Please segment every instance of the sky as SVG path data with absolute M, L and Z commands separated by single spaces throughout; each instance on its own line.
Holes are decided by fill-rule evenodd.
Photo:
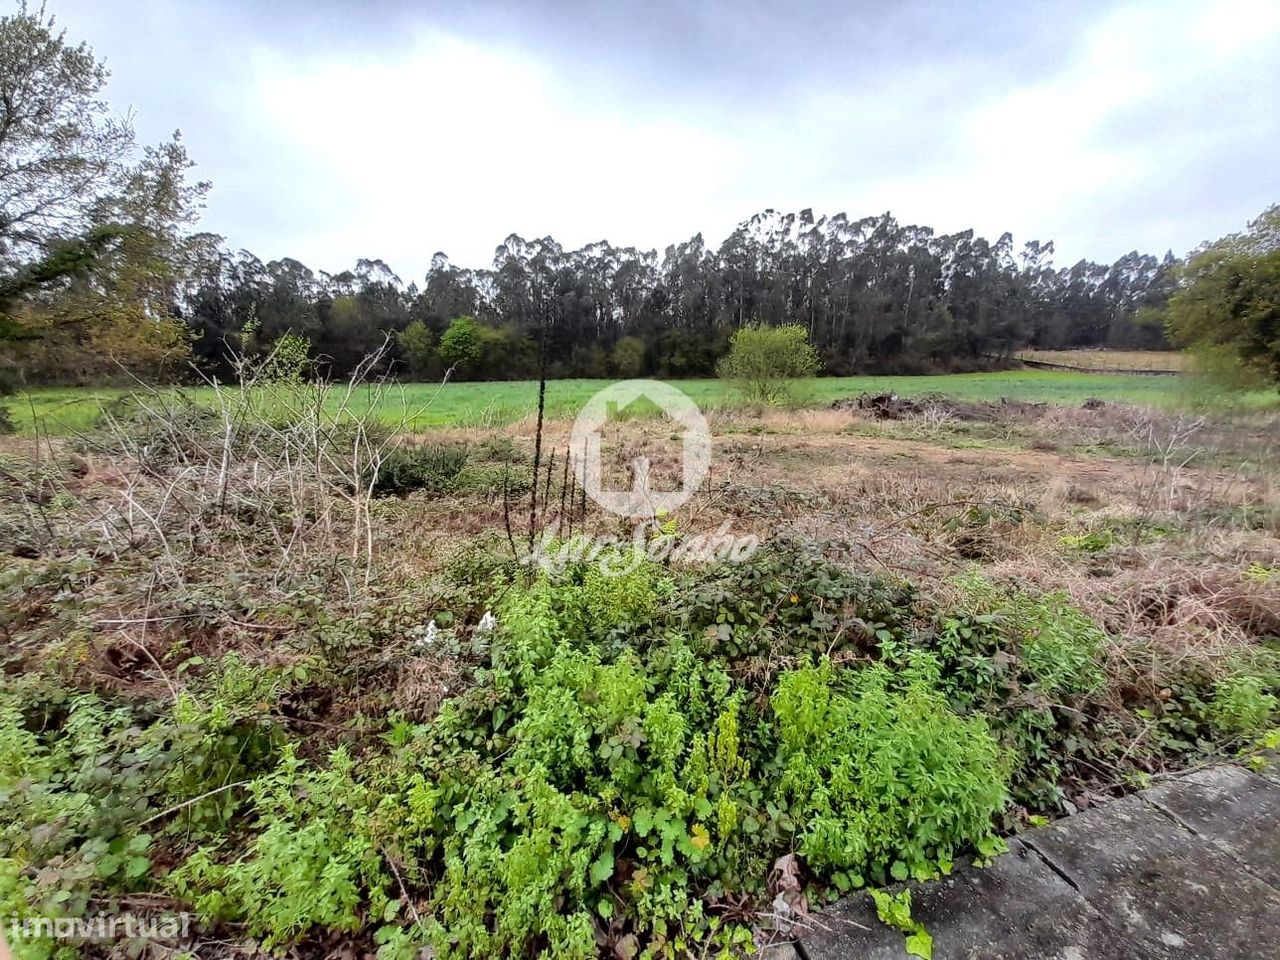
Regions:
M 201 177 L 214 183 L 202 225 L 266 260 L 289 256 L 332 273 L 380 257 L 406 280 L 421 280 L 436 250 L 463 266 L 486 267 L 507 235 L 552 236 L 568 249 L 599 240 L 660 251 L 699 232 L 716 245 L 741 221 L 767 208 L 862 217 L 890 211 L 903 223 L 1054 242 L 1059 266 L 1084 258 L 1109 262 L 1128 251 L 1178 254 L 1237 229 L 1280 197 L 1280 0 L 1041 3 L 794 0 L 766 3 L 719 0 L 410 2 L 315 0 L 48 0 L 72 40 L 87 40 L 113 73 L 106 96 L 118 111 L 131 110 L 140 140 L 158 143 L 180 128 Z

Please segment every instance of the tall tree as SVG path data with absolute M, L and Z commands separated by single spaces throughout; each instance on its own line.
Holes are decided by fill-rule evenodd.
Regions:
M 1234 234 L 1208 246 L 1192 257 L 1180 272 L 1177 292 L 1168 300 L 1167 329 L 1173 341 L 1198 352 L 1216 374 L 1238 382 L 1280 384 L 1280 204 L 1267 209 L 1242 233 Z
M 109 73 L 86 44 L 72 45 L 42 8 L 33 11 L 23 0 L 17 13 L 0 18 L 0 268 L 9 273 L 46 254 L 51 244 L 86 233 L 99 200 L 117 188 L 135 137 L 129 119 L 114 116 L 100 95 Z

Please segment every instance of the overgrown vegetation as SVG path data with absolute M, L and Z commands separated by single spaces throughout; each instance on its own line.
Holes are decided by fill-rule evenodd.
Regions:
M 971 569 L 926 598 L 900 577 L 852 568 L 819 542 L 778 539 L 744 564 L 686 570 L 623 558 L 536 576 L 511 561 L 502 538 L 476 540 L 427 590 L 372 574 L 361 516 L 387 523 L 422 497 L 483 496 L 458 485 L 471 461 L 527 470 L 509 442 L 390 447 L 362 436 L 359 418 L 313 432 L 321 398 L 299 401 L 291 418 L 261 421 L 235 397 L 221 415 L 142 405 L 146 418 L 114 419 L 76 455 L 57 453 L 7 473 L 5 521 L 24 546 L 0 579 L 7 647 L 0 715 L 0 797 L 14 814 L 0 838 L 0 899 L 22 916 L 90 916 L 100 909 L 195 910 L 199 938 L 251 938 L 270 951 L 311 951 L 344 940 L 406 959 L 427 946 L 439 957 L 736 955 L 789 920 L 775 906 L 780 893 L 812 903 L 866 886 L 914 951 L 927 952 L 929 936 L 881 886 L 948 874 L 959 860 L 996 854 L 1002 833 L 1079 801 L 1071 785 L 1102 765 L 1127 785 L 1149 771 L 1257 738 L 1276 720 L 1276 658 L 1261 648 L 1223 672 L 1166 673 L 1157 689 L 1108 662 L 1109 633 L 1064 594 L 1009 585 Z M 333 466 L 280 485 L 253 480 L 309 436 Z M 218 506 L 175 483 L 204 459 L 224 466 L 227 508 L 214 526 L 195 520 Z M 79 481 L 106 452 L 131 470 L 114 502 L 95 500 Z M 246 389 L 298 395 L 296 382 L 264 373 Z M 18 943 L 22 956 L 46 956 L 59 945 L 39 940 Z M 339 471 L 345 442 L 366 453 Z M 1241 581 L 1269 583 L 1257 566 Z M 255 409 L 282 410 L 279 396 Z
M 0 799 L 13 814 L 0 833 L 0 903 L 18 918 L 194 912 L 187 949 L 200 954 L 225 943 L 310 956 L 351 949 L 407 960 L 426 948 L 437 957 L 731 957 L 798 928 L 828 898 L 867 887 L 908 948 L 926 955 L 930 943 L 894 883 L 942 877 L 966 859 L 988 860 L 1008 833 L 1142 785 L 1152 777 L 1248 747 L 1273 729 L 1280 704 L 1280 557 L 1268 528 L 1232 523 L 1232 564 L 1121 579 L 1126 551 L 1175 549 L 1194 526 L 1239 506 L 1240 472 L 1221 496 L 1187 501 L 1188 443 L 1202 439 L 1203 420 L 1132 412 L 1135 454 L 1119 464 L 1133 513 L 1090 511 L 1104 495 L 1050 484 L 1036 499 L 965 477 L 962 496 L 936 488 L 936 462 L 906 480 L 901 465 L 848 476 L 854 412 L 760 411 L 722 451 L 730 474 L 645 535 L 677 538 L 688 522 L 756 525 L 767 545 L 741 562 L 687 566 L 614 552 L 546 574 L 519 562 L 519 503 L 536 483 L 524 438 L 480 428 L 415 438 L 381 418 L 398 394 L 384 377 L 338 385 L 317 381 L 305 351 L 286 339 L 261 359 L 240 359 L 240 385 L 199 404 L 158 389 L 113 402 L 97 426 L 72 440 L 9 438 L 0 474 L 0 628 L 5 639 L 0 705 Z M 611 427 L 608 457 L 624 464 L 671 430 L 662 420 L 637 416 Z M 565 508 L 563 460 L 548 451 L 536 481 L 545 524 Z M 617 523 L 568 500 L 579 530 L 614 535 Z M 33 937 L 16 944 L 22 956 L 70 955 L 67 943 Z M 948 426 L 923 433 L 906 424 L 911 452 L 946 446 Z M 1117 414 L 1096 406 L 1073 413 L 1077 427 Z M 824 428 L 832 445 L 806 450 Z
M 0 378 L 25 384 L 198 379 L 199 387 L 21 394 L 1 417 L 0 485 L 0 918 L 58 920 L 193 913 L 196 923 L 171 941 L 92 944 L 9 928 L 20 958 L 120 955 L 435 958 L 733 958 L 803 928 L 813 907 L 864 887 L 912 955 L 932 950 L 904 887 L 997 855 L 1007 835 L 1196 765 L 1280 741 L 1280 529 L 1274 419 L 1114 406 L 1114 400 L 1171 403 L 1181 388 L 1157 379 L 1012 373 L 946 379 L 813 380 L 816 371 L 993 369 L 1023 346 L 1161 348 L 1164 328 L 1219 380 L 1269 387 L 1278 377 L 1276 211 L 1182 263 L 1138 255 L 1055 270 L 1049 245 L 940 234 L 883 217 L 760 214 L 711 251 L 699 236 L 665 253 L 507 238 L 489 270 L 461 270 L 439 254 L 419 290 L 375 259 L 330 277 L 288 258 L 265 264 L 195 229 L 205 193 L 179 138 L 137 153 L 132 128 L 101 99 L 108 72 L 87 46 L 69 41 L 45 10 L 22 5 L 0 21 Z M 729 436 L 707 484 L 681 513 L 629 531 L 576 495 L 558 424 L 602 384 L 554 377 L 708 376 L 686 385 Z M 611 419 L 600 443 L 612 475 L 670 477 L 672 426 L 652 408 Z M 734 562 L 689 564 L 644 549 L 738 524 L 765 547 Z M 613 546 L 547 573 L 520 553 L 564 523 Z M 402 370 L 416 377 L 499 380 L 539 373 L 538 382 L 397 387 Z M 533 437 L 493 431 L 537 411 Z
M 1166 323 L 1172 342 L 1190 349 L 1203 372 L 1232 386 L 1280 385 L 1280 241 L 1280 205 L 1273 205 L 1248 225 L 1246 230 L 1205 246 L 1186 262 L 1178 272 L 1179 286 L 1168 302 Z

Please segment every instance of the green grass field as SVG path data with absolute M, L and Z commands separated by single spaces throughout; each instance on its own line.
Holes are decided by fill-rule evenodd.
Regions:
M 1186 380 L 1173 378 L 1024 370 L 1004 372 L 926 376 L 867 376 L 813 379 L 793 384 L 792 403 L 797 406 L 822 407 L 839 398 L 863 393 L 895 392 L 906 396 L 937 393 L 963 400 L 1013 399 L 1075 405 L 1089 397 L 1152 406 L 1173 406 L 1193 399 Z M 442 426 L 496 426 L 518 420 L 536 410 L 537 384 L 533 381 L 406 384 L 384 396 L 381 406 L 383 419 L 397 424 L 403 417 L 413 430 Z M 94 424 L 104 404 L 129 392 L 126 388 L 38 388 L 6 399 L 18 431 L 30 435 L 38 428 L 47 434 L 60 435 L 86 430 Z M 547 389 L 547 408 L 550 418 L 571 418 L 591 395 L 612 381 L 595 379 L 549 381 Z M 713 379 L 672 381 L 706 411 L 742 407 L 743 401 L 731 384 Z M 1259 393 L 1236 398 L 1245 405 L 1258 408 L 1277 406 L 1280 399 L 1275 393 Z M 202 387 L 181 389 L 196 402 L 212 402 L 213 390 Z M 358 394 L 354 405 L 365 410 L 372 401 L 371 392 Z

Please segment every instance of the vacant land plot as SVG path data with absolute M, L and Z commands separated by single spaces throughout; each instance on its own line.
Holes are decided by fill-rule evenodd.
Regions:
M 0 694 L 0 797 L 6 805 L 0 900 L 62 916 L 90 916 L 101 897 L 196 914 L 187 948 L 198 956 L 259 949 L 391 957 L 736 955 L 806 922 L 810 909 L 847 890 L 943 876 L 962 858 L 989 857 L 1021 829 L 1139 788 L 1170 772 L 1256 748 L 1280 716 L 1280 439 L 1274 412 L 1209 417 L 1133 404 L 1075 402 L 1112 389 L 1155 390 L 1161 381 L 1027 375 L 947 378 L 953 397 L 897 406 L 829 406 L 839 395 L 902 387 L 888 379 L 817 382 L 817 409 L 711 409 L 712 471 L 686 505 L 637 529 L 586 499 L 566 468 L 567 415 L 592 382 L 552 383 L 554 420 L 538 443 L 522 414 L 529 385 L 455 385 L 431 411 L 445 425 L 394 435 L 356 406 L 340 418 L 280 401 L 231 408 L 229 419 L 197 406 L 129 413 L 80 436 L 0 440 L 0 626 L 7 683 Z M 643 468 L 660 488 L 680 474 L 681 446 L 665 419 L 612 422 L 600 435 L 605 472 L 624 486 Z M 680 549 L 708 535 L 756 539 L 755 553 L 687 563 Z M 717 383 L 690 385 L 700 400 L 726 395 Z M 501 418 L 465 397 L 513 404 Z
M 862 393 L 895 392 L 906 397 L 938 393 L 965 400 L 997 400 L 1001 398 L 1072 405 L 1092 397 L 1168 408 L 1195 398 L 1192 386 L 1172 379 L 1032 370 L 958 375 L 824 378 L 794 383 L 791 401 L 794 406 L 827 406 L 838 399 Z M 438 426 L 496 426 L 520 421 L 536 411 L 538 387 L 534 381 L 413 384 L 377 395 L 378 416 L 383 422 L 416 429 Z M 40 388 L 10 398 L 8 404 L 21 432 L 32 433 L 38 423 L 41 430 L 59 436 L 91 428 L 104 407 L 129 393 L 126 389 L 84 388 Z M 551 417 L 573 416 L 585 401 L 611 381 L 581 379 L 549 381 L 547 389 L 547 410 Z M 744 404 L 732 386 L 719 380 L 672 381 L 704 409 L 734 409 Z M 1272 392 L 1241 396 L 1237 402 L 1256 407 L 1275 406 L 1280 398 Z M 184 388 L 180 393 L 200 405 L 214 404 L 214 390 L 204 387 Z M 372 390 L 355 393 L 353 405 L 367 410 L 375 394 Z

